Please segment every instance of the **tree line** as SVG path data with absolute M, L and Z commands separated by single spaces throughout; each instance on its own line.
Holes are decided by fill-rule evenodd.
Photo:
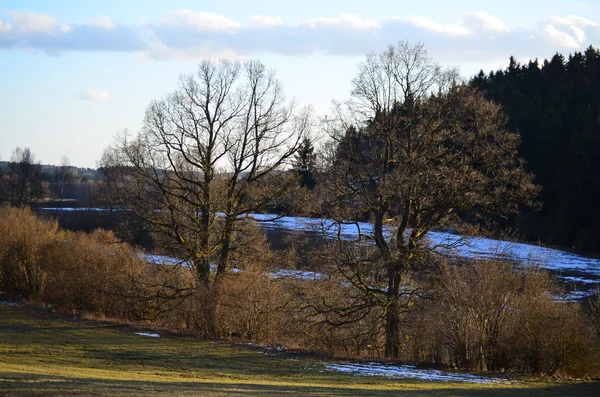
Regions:
M 522 219 L 521 229 L 528 238 L 566 247 L 572 246 L 590 252 L 598 252 L 600 245 L 600 213 L 596 210 L 600 197 L 600 164 L 597 160 L 597 154 L 600 149 L 600 50 L 591 46 L 583 52 L 575 52 L 566 57 L 558 53 L 540 63 L 537 59 L 521 64 L 512 56 L 508 68 L 487 74 L 482 71 L 471 80 L 471 85 L 485 92 L 485 97 L 501 105 L 508 116 L 509 130 L 520 132 L 522 139 L 518 152 L 526 161 L 525 168 L 535 174 L 535 180 L 542 188 L 540 200 L 543 205 L 541 213 Z

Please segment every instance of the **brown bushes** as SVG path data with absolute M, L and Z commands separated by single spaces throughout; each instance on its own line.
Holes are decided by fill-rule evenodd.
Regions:
M 557 373 L 580 375 L 592 372 L 596 367 L 594 348 L 589 342 L 592 335 L 578 304 L 556 302 L 553 297 L 556 289 L 545 271 L 516 268 L 514 264 L 501 262 L 478 261 L 468 264 L 445 266 L 440 281 L 441 309 L 438 313 L 444 325 L 442 329 L 450 363 L 457 367 L 473 370 L 516 371 L 553 375 Z
M 446 367 L 479 371 L 506 371 L 552 375 L 585 376 L 598 374 L 598 350 L 593 330 L 579 304 L 555 301 L 554 297 L 558 292 L 547 272 L 537 269 L 518 268 L 512 263 L 497 261 L 477 261 L 461 263 L 442 264 L 433 279 L 421 281 L 421 292 L 405 305 L 402 314 L 402 333 L 401 360 L 427 366 Z M 339 356 L 382 357 L 382 342 L 381 311 L 362 309 L 359 316 L 360 297 L 339 280 L 329 279 L 298 288 L 293 306 L 302 309 L 296 316 L 297 328 L 303 332 L 297 338 L 306 347 L 327 352 Z M 353 320 L 345 308 L 354 308 Z
M 15 298 L 20 297 L 53 304 L 71 311 L 79 310 L 91 312 L 104 316 L 112 316 L 129 319 L 146 318 L 148 305 L 144 298 L 150 291 L 143 285 L 149 281 L 149 270 L 146 261 L 132 250 L 128 245 L 118 242 L 112 233 L 98 230 L 90 234 L 68 232 L 59 230 L 55 221 L 48 221 L 37 218 L 29 209 L 5 207 L 0 210 L 0 277 L 3 292 Z
M 294 255 L 275 255 L 270 251 L 264 236 L 250 223 L 239 233 L 237 247 L 232 256 L 239 271 L 226 273 L 210 290 L 198 284 L 192 268 L 149 265 L 138 251 L 118 241 L 112 233 L 99 230 L 89 234 L 60 231 L 55 223 L 38 219 L 28 209 L 0 208 L 0 285 L 4 294 L 49 303 L 70 311 L 82 311 L 129 320 L 146 320 L 167 326 L 193 328 L 202 333 L 207 331 L 207 314 L 215 328 L 212 336 L 233 337 L 273 344 L 282 344 L 344 357 L 379 358 L 383 356 L 384 337 L 381 306 L 371 304 L 369 295 L 334 276 L 308 280 L 273 278 L 270 272 L 275 268 L 293 266 Z M 597 374 L 600 331 L 600 302 L 590 301 L 590 316 L 586 316 L 579 304 L 555 301 L 556 288 L 545 271 L 519 268 L 508 262 L 475 261 L 463 263 L 441 263 L 429 277 L 413 277 L 402 312 L 402 360 L 420 364 L 475 370 L 512 371 L 552 375 L 584 376 Z
M 90 234 L 80 233 L 65 233 L 63 240 L 55 241 L 47 247 L 43 262 L 51 277 L 45 292 L 45 300 L 74 311 L 78 310 L 93 312 L 100 315 L 117 317 L 127 319 L 142 319 L 150 316 L 149 310 L 151 306 L 147 299 L 149 290 L 145 285 L 150 275 L 148 265 L 143 257 L 136 254 L 128 245 L 118 242 L 111 232 L 96 230 Z
M 38 300 L 42 299 L 48 275 L 47 269 L 42 265 L 42 258 L 48 245 L 60 238 L 57 223 L 53 221 L 40 221 L 29 209 L 19 209 L 12 207 L 1 207 L 0 212 L 0 278 L 3 291 L 11 295 L 24 295 L 31 299 Z

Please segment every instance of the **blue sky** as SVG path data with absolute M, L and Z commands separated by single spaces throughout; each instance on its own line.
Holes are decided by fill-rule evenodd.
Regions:
M 62 156 L 67 156 L 73 165 L 95 167 L 104 150 L 119 130 L 138 131 L 148 102 L 175 90 L 179 74 L 193 73 L 199 60 L 207 58 L 259 59 L 276 71 L 289 97 L 294 97 L 299 104 L 312 104 L 317 114 L 327 114 L 332 99 L 343 99 L 348 96 L 349 84 L 366 52 L 379 51 L 398 40 L 422 41 L 433 59 L 444 65 L 458 66 L 466 78 L 481 69 L 487 71 L 505 66 L 511 54 L 521 61 L 549 57 L 556 52 L 566 53 L 600 45 L 600 1 L 504 1 L 498 2 L 452 1 L 313 1 L 135 1 L 5 1 L 0 3 L 0 160 L 9 160 L 14 147 L 28 146 L 42 163 L 58 164 Z

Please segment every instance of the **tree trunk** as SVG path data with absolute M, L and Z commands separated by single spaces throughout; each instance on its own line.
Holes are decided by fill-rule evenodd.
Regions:
M 199 240 L 200 248 L 200 254 L 199 263 L 195 263 L 197 268 L 198 277 L 198 281 L 208 289 L 210 286 L 210 260 L 209 256 L 210 246 L 210 242 L 209 238 L 210 232 L 210 208 L 208 204 L 204 204 L 200 209 L 200 219 L 201 227 L 200 231 L 201 235 Z M 203 195 L 204 202 L 209 204 L 210 196 L 209 192 L 205 191 Z
M 400 273 L 391 268 L 389 269 L 389 282 L 387 294 L 387 308 L 385 316 L 385 357 L 389 359 L 396 359 L 399 357 L 400 341 L 400 328 L 399 305 L 399 295 Z
M 233 228 L 235 220 L 234 216 L 226 215 L 221 236 L 221 250 L 217 267 L 217 271 L 216 275 L 217 279 L 225 273 L 227 269 L 227 266 L 231 249 L 231 241 L 233 233 Z

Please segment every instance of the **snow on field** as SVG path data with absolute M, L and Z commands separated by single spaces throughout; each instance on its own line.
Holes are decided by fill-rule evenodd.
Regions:
M 529 244 L 512 242 L 481 237 L 466 237 L 443 231 L 432 231 L 427 234 L 430 245 L 443 252 L 460 257 L 476 259 L 506 258 L 528 265 L 540 266 L 550 270 L 575 272 L 587 275 L 594 276 L 592 280 L 585 278 L 590 283 L 600 283 L 600 280 L 593 280 L 600 275 L 600 259 L 584 257 L 579 255 L 559 250 Z M 330 238 L 340 237 L 347 240 L 358 239 L 360 235 L 370 236 L 373 232 L 373 225 L 365 222 L 338 224 L 331 220 L 326 219 L 299 217 L 279 217 L 275 215 L 251 214 L 247 217 L 257 220 L 265 227 L 272 230 L 279 228 L 286 230 L 305 231 L 319 233 Z
M 453 382 L 488 383 L 506 382 L 506 380 L 498 378 L 485 377 L 466 373 L 457 373 L 434 370 L 417 369 L 416 367 L 407 365 L 392 365 L 377 363 L 366 363 L 362 364 L 352 363 L 344 363 L 340 364 L 326 364 L 324 368 L 328 371 L 344 372 L 359 376 L 384 376 L 389 378 L 412 379 Z
M 135 332 L 136 335 L 149 337 L 156 338 L 160 338 L 160 335 L 156 333 L 151 333 L 139 332 Z
M 296 270 L 284 269 L 278 269 L 271 273 L 270 272 L 270 276 L 275 279 L 284 278 L 291 278 L 303 280 L 315 280 L 324 279 L 328 277 L 323 274 L 315 272 L 309 271 Z
M 121 209 L 112 208 L 112 209 L 108 208 L 90 207 L 81 207 L 83 208 L 69 207 L 62 208 L 56 207 L 43 207 L 45 208 L 40 208 L 40 210 L 49 211 L 63 211 L 67 212 L 84 211 L 105 212 L 116 211 L 121 211 Z
M 600 283 L 600 279 L 590 279 L 582 277 L 570 276 L 564 276 L 562 275 L 557 277 L 566 283 L 585 284 L 595 284 Z
M 306 280 L 311 280 L 324 279 L 328 276 L 320 273 L 309 271 L 286 269 L 277 269 L 269 274 L 273 279 L 290 278 Z M 143 254 L 147 262 L 152 264 L 172 266 L 177 265 L 183 265 L 187 266 L 191 263 L 177 258 L 162 255 L 148 254 Z M 233 273 L 237 273 L 242 270 L 234 266 L 231 270 Z M 211 264 L 211 270 L 216 272 L 217 264 Z
M 148 254 L 143 254 L 147 262 L 159 265 L 167 265 L 171 266 L 178 265 L 188 265 L 188 262 L 177 258 L 162 255 Z

